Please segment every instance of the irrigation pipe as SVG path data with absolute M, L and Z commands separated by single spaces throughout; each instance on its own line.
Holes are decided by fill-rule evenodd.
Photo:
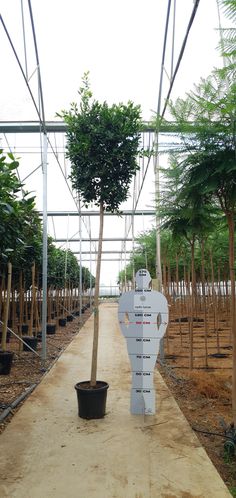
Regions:
M 37 385 L 37 383 L 34 383 L 23 393 L 17 398 L 1 413 L 0 418 L 0 423 L 2 423 L 5 419 L 12 411 L 14 409 L 34 390 Z
M 173 367 L 168 366 L 164 361 L 159 358 L 157 358 L 157 364 L 158 362 L 161 366 L 161 367 L 165 368 L 169 376 L 174 379 L 175 382 L 180 383 L 185 383 L 185 380 L 180 378 L 177 378 L 172 371 Z
M 225 434 L 212 432 L 199 429 L 193 426 L 191 426 L 194 431 L 208 435 L 212 435 L 220 437 L 227 439 L 228 439 L 234 442 L 234 438 L 231 436 L 229 436 Z

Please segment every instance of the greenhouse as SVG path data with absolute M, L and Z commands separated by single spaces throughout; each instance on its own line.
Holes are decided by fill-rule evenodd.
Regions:
M 1 61 L 3 69 L 0 115 L 0 201 L 1 205 L 0 340 L 0 435 L 2 446 L 0 495 L 4 497 L 133 498 L 236 496 L 236 341 L 235 252 L 236 167 L 235 108 L 236 0 L 193 0 L 138 1 L 39 2 L 32 0 L 3 0 L 0 13 Z

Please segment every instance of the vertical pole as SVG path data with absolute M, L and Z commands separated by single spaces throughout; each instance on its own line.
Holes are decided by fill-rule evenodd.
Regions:
M 33 336 L 33 325 L 34 319 L 35 301 L 35 262 L 34 262 L 31 269 L 32 278 L 31 295 L 31 305 L 30 314 L 29 331 L 29 336 Z
M 80 319 L 82 322 L 82 317 L 81 319 L 82 313 L 82 228 L 81 209 L 81 201 L 79 196 L 79 229 L 80 247 L 79 251 L 80 253 L 80 265 L 79 284 L 79 296 L 80 308 Z
M 160 193 L 159 170 L 159 154 L 158 150 L 159 140 L 159 131 L 155 135 L 156 146 L 155 147 L 154 165 L 155 185 L 155 192 L 156 214 L 156 271 L 157 285 L 157 289 L 160 293 L 162 290 L 162 279 L 161 258 L 161 254 L 160 231 L 160 220 L 159 209 Z M 159 355 L 161 360 L 164 360 L 164 337 L 160 340 Z M 159 115 L 158 118 L 159 120 Z
M 154 138 L 155 144 L 154 165 L 155 185 L 155 192 L 156 214 L 156 268 L 157 286 L 157 290 L 161 292 L 162 288 L 162 273 L 161 264 L 160 241 L 160 227 L 159 204 L 160 197 L 159 160 L 159 134 L 161 115 L 160 117 L 161 105 L 162 93 L 163 79 L 165 59 L 167 39 L 169 21 L 171 4 L 171 0 L 168 0 L 164 40 L 160 75 L 159 90 L 157 110 L 157 121 L 155 134 Z M 163 359 L 164 357 L 164 338 L 162 338 L 160 342 L 160 358 Z
M 132 253 L 133 257 L 132 274 L 132 288 L 135 289 L 135 274 L 134 257 L 134 212 L 133 210 L 132 219 Z
M 25 30 L 24 13 L 23 0 L 21 0 L 21 14 L 22 20 L 23 38 L 24 49 L 25 67 L 25 75 L 28 82 L 28 69 L 27 58 L 26 41 Z
M 3 351 L 6 351 L 7 331 L 10 302 L 11 291 L 12 273 L 12 266 L 11 262 L 8 262 L 8 271 L 7 288 L 6 301 L 4 304 L 4 310 L 3 327 L 2 334 L 1 347 Z
M 132 275 L 132 288 L 135 289 L 135 276 L 134 257 L 134 216 L 136 201 L 136 180 L 137 178 L 135 174 L 134 180 L 133 197 L 133 201 L 132 220 L 131 222 L 132 226 L 132 252 L 133 258 Z
M 91 232 L 91 220 L 89 215 L 89 229 L 90 245 L 90 309 L 92 305 L 92 249 Z
M 67 234 L 66 249 L 65 262 L 64 277 L 65 285 L 66 287 L 67 277 L 67 270 L 68 254 L 68 247 L 69 231 L 69 214 L 67 217 Z
M 156 146 L 156 153 L 154 166 L 155 178 L 155 188 L 156 210 L 156 269 L 157 285 L 157 289 L 160 293 L 162 289 L 162 280 L 161 259 L 161 255 L 160 232 L 160 222 L 161 224 L 159 213 L 160 191 L 160 175 L 158 146 L 158 133 L 156 136 L 157 143 Z
M 125 215 L 125 232 L 124 249 L 125 253 L 124 258 L 125 261 L 124 262 L 125 265 L 124 270 L 125 274 L 124 275 L 124 290 L 126 293 L 127 289 L 127 276 L 126 267 L 127 263 L 126 250 L 126 242 L 127 226 L 127 218 Z
M 95 292 L 94 301 L 94 328 L 93 345 L 92 358 L 91 375 L 91 379 L 90 383 L 91 387 L 96 386 L 97 366 L 98 339 L 99 331 L 99 293 L 100 285 L 101 261 L 102 251 L 103 235 L 104 213 L 104 207 L 102 201 L 100 203 L 100 212 L 99 233 L 99 237 L 98 250 L 96 270 Z
M 46 133 L 43 133 L 43 156 L 42 160 L 43 178 L 43 259 L 42 278 L 43 290 L 42 313 L 42 360 L 45 361 L 46 359 L 46 334 L 47 312 L 47 137 Z
M 175 34 L 176 16 L 176 0 L 174 0 L 173 5 L 173 19 L 172 36 L 172 42 L 171 59 L 171 69 L 170 80 L 172 80 L 174 67 L 174 58 L 175 40 Z
M 170 13 L 171 5 L 171 0 L 168 0 L 167 12 L 166 19 L 164 39 L 162 57 L 160 73 L 159 90 L 157 110 L 157 120 L 155 133 L 154 140 L 155 145 L 154 162 L 155 188 L 156 216 L 156 266 L 157 288 L 160 292 L 162 288 L 162 274 L 161 267 L 160 244 L 160 227 L 159 204 L 160 191 L 159 170 L 159 133 L 161 117 L 160 115 L 161 109 L 162 92 L 163 82 L 164 69 L 166 50 L 168 30 Z M 160 348 L 160 355 L 161 353 L 162 345 L 163 341 L 162 340 Z

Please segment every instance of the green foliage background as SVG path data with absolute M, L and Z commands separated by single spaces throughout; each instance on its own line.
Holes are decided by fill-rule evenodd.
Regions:
M 1 211 L 0 226 L 0 271 L 2 276 L 6 272 L 7 262 L 11 261 L 13 268 L 13 279 L 15 286 L 19 281 L 20 272 L 24 271 L 24 280 L 26 288 L 31 285 L 31 266 L 35 261 L 39 287 L 42 283 L 42 244 L 43 242 L 41 220 L 35 206 L 35 197 L 24 190 L 24 186 L 19 180 L 16 173 L 19 163 L 11 153 L 6 155 L 0 149 L 0 207 Z M 67 284 L 78 286 L 79 282 L 80 269 L 77 258 L 70 251 L 66 251 L 55 247 L 53 239 L 48 237 L 48 284 L 56 287 L 63 288 Z M 86 268 L 82 267 L 82 281 L 84 288 L 90 287 L 90 271 Z M 94 286 L 94 277 L 91 276 L 92 286 Z M 67 270 L 65 275 L 65 266 Z

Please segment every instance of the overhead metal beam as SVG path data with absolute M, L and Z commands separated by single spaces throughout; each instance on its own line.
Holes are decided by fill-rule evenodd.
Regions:
M 114 250 L 112 251 L 102 251 L 102 254 L 124 254 L 124 253 L 128 254 L 133 252 L 134 251 L 126 250 L 127 251 L 121 250 Z M 85 254 L 87 255 L 91 252 L 89 251 L 81 251 L 81 254 Z M 80 251 L 73 251 L 73 254 L 80 254 Z M 92 251 L 91 254 L 94 255 L 99 253 L 96 251 Z
M 3 122 L 0 122 L 0 132 L 3 133 L 38 133 L 42 132 L 40 123 L 37 121 L 7 121 Z M 66 133 L 66 126 L 64 122 L 46 121 L 45 126 L 47 133 L 54 133 L 59 132 Z
M 102 238 L 103 242 L 119 242 L 123 241 L 130 242 L 132 241 L 132 238 Z M 80 239 L 78 238 L 69 239 L 65 238 L 57 238 L 53 240 L 56 242 L 80 242 Z M 90 242 L 90 241 L 94 242 L 98 242 L 99 240 L 99 238 L 95 238 L 91 237 L 93 238 L 82 238 L 82 242 Z
M 48 211 L 47 215 L 53 217 L 77 216 L 77 218 L 80 214 L 82 217 L 89 216 L 99 216 L 99 211 L 91 211 L 85 210 L 80 212 L 76 211 Z M 153 210 L 137 210 L 134 212 L 131 210 L 124 210 L 120 212 L 122 213 L 118 215 L 117 215 L 113 213 L 105 211 L 103 215 L 110 216 L 124 216 L 128 215 L 143 216 L 141 215 L 148 216 L 155 216 L 156 212 Z M 39 211 L 39 215 L 42 216 L 42 211 Z
M 115 262 L 119 262 L 122 260 L 119 258 L 111 259 L 111 258 L 109 259 L 105 258 L 107 259 L 102 259 L 101 262 L 106 262 L 110 261 Z M 82 263 L 87 262 L 96 262 L 96 259 L 82 259 Z M 126 262 L 129 263 L 129 261 Z
M 37 121 L 0 121 L 0 133 L 40 133 L 42 130 L 40 123 Z M 199 127 L 193 122 L 189 121 L 183 123 L 183 127 L 180 130 L 180 125 L 173 121 L 167 121 L 160 123 L 159 128 L 159 133 L 179 133 L 180 131 L 183 133 L 193 133 L 199 131 Z M 47 133 L 66 133 L 67 129 L 66 124 L 62 121 L 45 121 L 45 130 Z M 140 132 L 147 133 L 155 133 L 156 128 L 154 123 L 145 121 L 147 122 L 143 122 L 141 127 Z M 212 122 L 212 126 L 214 127 L 216 123 Z
M 42 131 L 40 123 L 37 121 L 0 121 L 0 133 L 38 133 Z M 66 133 L 67 129 L 66 124 L 62 121 L 45 121 L 45 131 L 48 133 L 56 133 L 58 132 L 62 133 Z M 166 122 L 160 124 L 160 132 L 179 131 L 176 129 L 176 123 L 172 122 Z M 140 132 L 154 132 L 155 130 L 154 124 L 147 122 L 143 122 Z

